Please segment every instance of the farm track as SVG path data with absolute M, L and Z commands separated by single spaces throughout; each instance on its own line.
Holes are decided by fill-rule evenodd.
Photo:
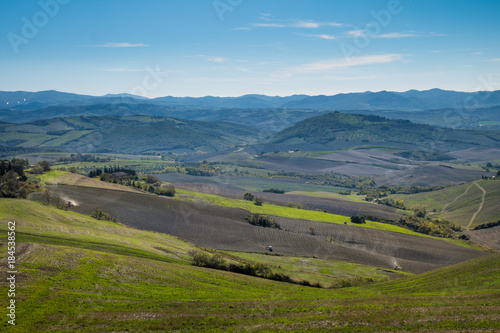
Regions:
M 67 196 L 80 204 L 70 209 L 87 215 L 97 208 L 117 217 L 120 222 L 137 229 L 155 231 L 173 235 L 203 247 L 218 249 L 261 253 L 266 252 L 265 246 L 273 246 L 274 253 L 292 256 L 316 256 L 321 258 L 346 261 L 387 268 L 393 268 L 395 263 L 407 272 L 420 273 L 483 255 L 480 251 L 465 248 L 439 240 L 390 232 L 361 228 L 350 225 L 340 225 L 281 218 L 277 218 L 282 227 L 290 231 L 258 227 L 248 224 L 245 219 L 249 212 L 242 209 L 222 207 L 200 202 L 187 202 L 169 198 L 143 194 L 86 187 L 70 186 L 48 186 L 54 194 Z M 308 229 L 309 224 L 315 227 L 315 235 L 311 235 Z M 333 237 L 334 243 L 327 241 L 327 237 Z M 43 196 L 38 199 L 43 201 Z
M 477 216 L 481 211 L 482 210 L 485 203 L 486 195 L 487 194 L 486 190 L 482 187 L 476 182 L 472 182 L 463 193 L 459 195 L 452 201 L 448 203 L 442 208 L 441 213 L 445 213 L 448 207 L 456 202 L 463 197 L 468 194 L 469 191 L 474 185 L 482 191 L 481 202 L 477 210 L 473 215 L 470 220 L 467 226 L 466 225 L 466 230 L 470 230 L 470 228 Z
M 482 199 L 478 209 L 474 214 L 471 219 L 469 224 L 467 226 L 466 230 L 470 230 L 470 228 L 474 221 L 476 217 L 481 211 L 484 205 L 487 192 L 485 192 L 487 191 L 476 182 L 472 183 L 475 184 L 482 192 Z
M 463 193 L 458 196 L 452 201 L 448 203 L 442 208 L 441 213 L 447 212 L 446 211 L 446 210 L 449 206 L 457 201 L 462 197 L 467 194 L 470 189 L 474 184 L 475 183 L 471 183 L 469 187 Z

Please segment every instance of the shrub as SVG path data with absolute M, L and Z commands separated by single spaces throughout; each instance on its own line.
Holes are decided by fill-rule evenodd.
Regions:
M 243 199 L 249 201 L 253 201 L 255 197 L 253 197 L 255 196 L 251 193 L 248 192 L 244 194 Z
M 155 194 L 160 195 L 172 197 L 176 196 L 175 195 L 176 190 L 174 186 L 170 184 L 168 185 L 155 188 Z
M 353 215 L 352 217 L 351 215 L 351 219 L 350 217 L 352 223 L 361 224 L 362 224 L 366 223 L 365 218 L 364 216 L 360 215 Z
M 267 189 L 263 190 L 263 192 L 267 192 L 281 194 L 285 193 L 285 191 L 280 189 L 279 189 L 269 188 L 271 189 Z
M 258 214 L 252 214 L 248 216 L 247 215 L 246 219 L 250 224 L 258 226 L 272 228 L 277 229 L 281 229 L 281 227 L 278 222 L 277 222 L 272 218 L 268 216 L 262 216 Z
M 262 206 L 263 205 L 263 201 L 260 197 L 256 197 L 254 201 L 254 204 L 258 206 Z
M 96 219 L 101 220 L 116 222 L 117 221 L 116 217 L 104 212 L 100 209 L 96 209 L 96 210 L 92 212 L 91 216 Z

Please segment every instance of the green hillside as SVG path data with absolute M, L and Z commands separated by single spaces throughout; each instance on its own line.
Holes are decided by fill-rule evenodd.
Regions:
M 186 260 L 186 253 L 195 246 L 169 236 L 127 228 L 115 223 L 98 221 L 75 213 L 67 212 L 24 200 L 1 200 L 0 205 L 2 237 L 1 258 L 5 263 L 6 252 L 6 221 L 16 218 L 18 237 L 16 251 L 18 269 L 16 299 L 16 326 L 10 326 L 5 319 L 0 325 L 10 332 L 48 331 L 59 332 L 154 332 L 177 331 L 183 332 L 268 331 L 294 330 L 298 331 L 375 332 L 424 330 L 435 332 L 475 330 L 494 331 L 500 329 L 500 256 L 496 254 L 424 274 L 371 285 L 338 289 L 321 289 L 272 281 L 228 272 L 190 266 Z M 289 259 L 282 269 L 313 271 L 320 267 L 308 261 L 300 265 L 299 258 L 295 264 Z M 0 272 L 0 293 L 7 295 L 6 272 Z M 0 313 L 4 318 L 7 310 L 4 305 Z M 279 257 L 273 258 L 273 262 L 279 261 Z
M 497 206 L 500 201 L 500 182 L 495 180 L 479 180 L 474 182 L 464 184 L 445 188 L 437 191 L 407 195 L 392 195 L 391 197 L 404 201 L 407 207 L 420 207 L 424 206 L 433 216 L 456 223 L 464 227 L 470 226 L 471 228 L 484 223 L 500 221 L 500 211 Z
M 209 122 L 186 120 L 156 116 L 130 116 L 126 117 L 112 116 L 79 116 L 81 117 L 57 118 L 22 124 L 11 124 L 0 128 L 0 144 L 15 147 L 37 147 L 50 148 L 73 152 L 110 152 L 135 154 L 170 151 L 193 152 L 199 151 L 210 152 L 226 149 L 239 145 L 255 142 L 260 134 L 260 129 L 221 122 Z
M 307 119 L 274 135 L 271 142 L 275 144 L 295 144 L 299 143 L 320 144 L 329 146 L 344 145 L 348 142 L 361 143 L 385 143 L 389 145 L 402 144 L 436 150 L 451 150 L 458 147 L 479 146 L 498 146 L 498 136 L 495 131 L 463 131 L 435 127 L 428 125 L 413 123 L 407 120 L 394 120 L 372 115 L 360 115 L 335 112 Z

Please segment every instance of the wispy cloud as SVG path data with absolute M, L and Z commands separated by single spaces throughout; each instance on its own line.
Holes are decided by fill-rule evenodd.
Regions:
M 392 32 L 394 33 L 389 33 L 377 35 L 373 36 L 373 38 L 384 38 L 388 39 L 393 38 L 405 38 L 414 37 L 418 37 L 419 35 L 411 33 L 406 33 Z
M 323 39 L 328 40 L 333 40 L 338 39 L 335 36 L 327 34 L 297 34 L 297 35 L 306 37 L 310 37 Z
M 104 43 L 106 44 L 94 45 L 89 45 L 89 46 L 93 47 L 97 47 L 116 48 L 126 48 L 143 47 L 147 47 L 151 46 L 146 44 L 140 43 Z
M 122 67 L 118 68 L 111 68 L 101 69 L 97 71 L 114 72 L 142 72 L 146 70 L 142 69 L 137 69 Z
M 486 60 L 489 62 L 500 62 L 500 58 L 495 58 L 493 59 Z
M 401 61 L 403 58 L 401 54 L 385 54 L 381 55 L 376 55 L 356 57 L 352 57 L 348 60 L 343 58 L 341 59 L 335 59 L 327 61 L 319 61 L 307 64 L 292 68 L 292 72 L 299 73 L 310 73 L 326 71 L 336 69 L 341 69 L 359 66 L 378 64 L 382 64 L 391 63 L 397 61 Z
M 400 32 L 395 32 L 380 34 L 372 34 L 368 32 L 365 30 L 350 30 L 352 31 L 347 31 L 346 34 L 350 37 L 355 37 L 368 36 L 371 38 L 389 39 L 396 38 L 402 38 L 417 37 L 421 35 L 419 35 L 414 33 Z
M 266 18 L 264 23 L 255 23 L 251 24 L 252 27 L 265 28 L 295 28 L 312 29 L 316 29 L 326 27 L 338 27 L 349 26 L 351 25 L 335 22 L 319 22 L 311 20 L 302 20 L 286 21 L 282 22 L 278 21 L 272 22 L 270 18 Z
M 230 61 L 226 58 L 222 57 L 206 57 L 206 60 L 210 62 L 219 63 L 224 63 Z

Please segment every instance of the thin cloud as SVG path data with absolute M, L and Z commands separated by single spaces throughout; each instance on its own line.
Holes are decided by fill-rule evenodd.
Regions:
M 319 72 L 336 69 L 341 69 L 359 66 L 378 64 L 382 64 L 391 63 L 397 61 L 401 61 L 403 58 L 401 54 L 384 54 L 382 55 L 378 55 L 355 57 L 351 57 L 350 60 L 344 59 L 336 59 L 328 61 L 319 61 L 299 66 L 291 69 L 294 73 L 310 73 Z
M 417 37 L 418 35 L 410 33 L 406 33 L 392 32 L 394 33 L 389 33 L 377 35 L 373 36 L 373 38 L 385 38 L 389 39 L 394 38 L 402 38 Z
M 89 46 L 96 47 L 116 48 L 126 48 L 143 47 L 147 47 L 151 46 L 146 44 L 140 43 L 104 43 L 106 44 L 96 45 L 91 45 Z
M 297 34 L 297 35 L 306 37 L 310 37 L 323 39 L 328 40 L 333 40 L 338 39 L 335 36 L 326 34 Z
M 219 63 L 223 63 L 228 62 L 228 59 L 223 57 L 207 57 L 206 60 L 210 62 Z
M 500 62 L 500 58 L 493 58 L 495 59 L 486 60 L 489 62 Z
M 272 21 L 268 18 L 266 18 L 264 23 L 254 23 L 250 26 L 261 28 L 293 28 L 312 29 L 316 29 L 326 27 L 336 27 L 351 26 L 346 24 L 335 22 L 318 22 L 310 20 L 298 20 L 291 22 L 269 22 Z

